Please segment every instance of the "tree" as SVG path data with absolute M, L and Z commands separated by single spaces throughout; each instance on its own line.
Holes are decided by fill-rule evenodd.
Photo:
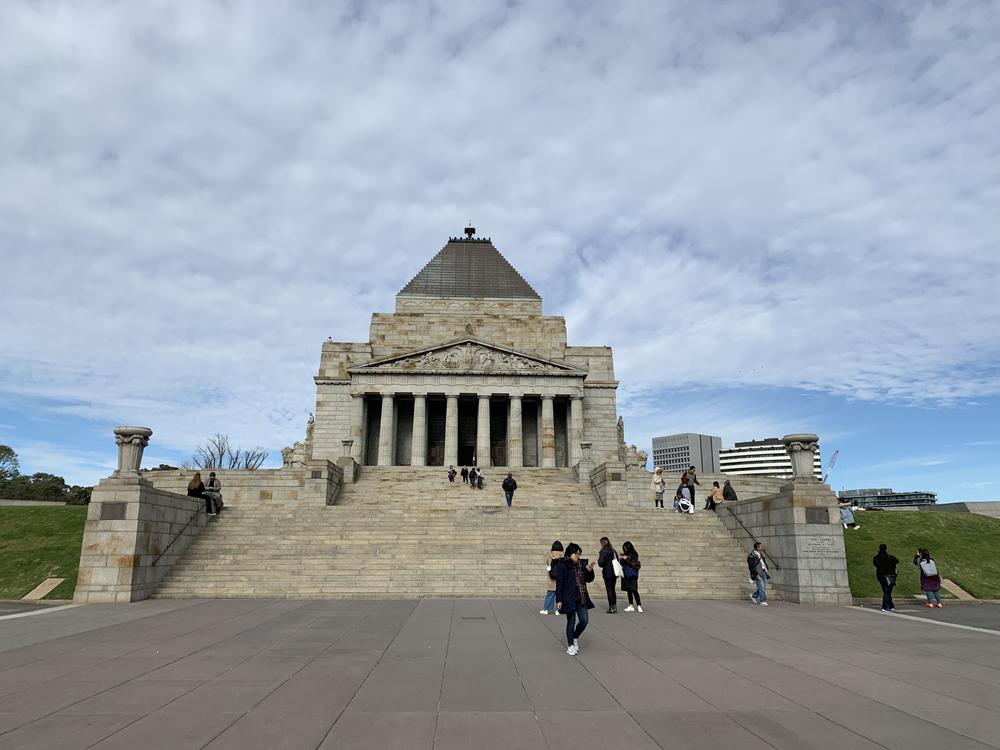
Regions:
M 19 462 L 15 451 L 7 445 L 0 445 L 0 485 L 18 476 L 19 474 Z
M 246 469 L 253 470 L 259 468 L 268 457 L 269 452 L 260 446 L 247 450 L 232 447 L 228 435 L 217 433 L 207 440 L 206 444 L 195 449 L 191 461 L 194 467 L 201 469 Z

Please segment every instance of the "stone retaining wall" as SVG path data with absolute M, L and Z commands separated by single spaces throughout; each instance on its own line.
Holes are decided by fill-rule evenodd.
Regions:
M 207 523 L 203 500 L 161 490 L 133 475 L 102 480 L 95 489 L 89 506 L 82 545 L 78 580 L 73 601 L 81 603 L 127 603 L 148 598 L 167 572 Z
M 842 527 L 839 520 L 836 496 L 826 484 L 806 480 L 787 483 L 777 493 L 721 505 L 717 513 L 720 519 L 749 555 L 754 541 L 762 541 L 768 556 L 777 563 L 771 570 L 772 580 L 770 584 L 787 601 L 812 604 L 849 605 L 852 601 L 849 586 Z

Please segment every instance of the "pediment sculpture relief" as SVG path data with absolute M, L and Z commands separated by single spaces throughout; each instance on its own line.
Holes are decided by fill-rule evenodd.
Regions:
M 406 357 L 375 365 L 365 369 L 377 371 L 381 370 L 406 371 L 431 370 L 462 372 L 563 372 L 569 369 L 479 344 L 467 342 Z

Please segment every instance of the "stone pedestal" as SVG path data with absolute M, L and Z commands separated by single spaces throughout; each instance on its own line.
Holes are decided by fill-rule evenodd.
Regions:
M 815 455 L 819 450 L 817 435 L 804 433 L 786 435 L 782 439 L 791 460 L 793 477 L 793 481 L 820 481 L 815 477 L 814 466 Z
M 594 467 L 591 455 L 592 441 L 581 441 L 579 444 L 580 460 L 576 467 L 577 476 L 580 483 L 590 483 L 591 479 L 591 473 Z
M 133 475 L 138 476 L 144 449 L 148 444 L 152 432 L 150 428 L 134 426 L 120 426 L 113 429 L 115 440 L 118 447 L 118 467 L 112 476 L 121 477 Z

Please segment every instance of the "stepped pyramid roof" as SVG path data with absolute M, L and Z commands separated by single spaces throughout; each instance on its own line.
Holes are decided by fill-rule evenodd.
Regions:
M 401 291 L 399 295 L 408 295 L 441 298 L 490 298 L 541 299 L 537 293 L 494 246 L 489 238 L 458 238 L 452 237 L 448 242 Z

